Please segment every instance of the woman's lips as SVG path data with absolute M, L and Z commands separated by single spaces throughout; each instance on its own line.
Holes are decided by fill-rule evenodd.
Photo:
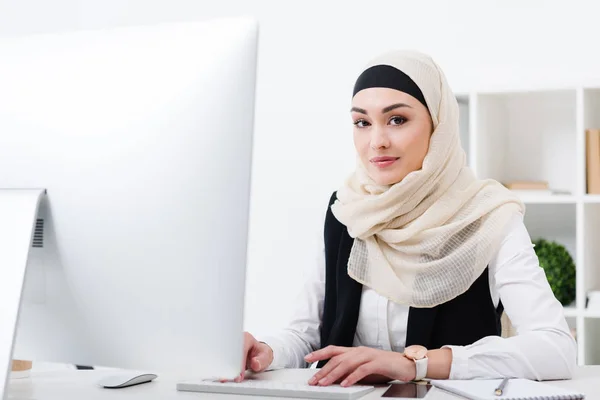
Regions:
M 394 164 L 399 158 L 399 157 L 380 156 L 382 157 L 375 157 L 369 160 L 374 165 L 379 168 L 385 168 L 390 166 Z

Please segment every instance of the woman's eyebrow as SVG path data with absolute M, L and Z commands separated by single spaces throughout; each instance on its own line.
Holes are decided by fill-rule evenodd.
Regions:
M 411 106 L 405 103 L 397 103 L 386 107 L 382 109 L 382 114 L 384 114 L 397 108 L 408 107 L 408 108 L 412 108 Z
M 364 109 L 356 107 L 352 107 L 351 110 L 351 112 L 356 112 L 361 113 L 363 114 L 368 115 L 367 111 Z
M 396 103 L 382 109 L 381 113 L 384 114 L 389 112 L 395 109 L 405 107 L 412 108 L 411 106 L 405 103 Z M 364 109 L 357 107 L 352 107 L 350 112 L 356 112 L 368 115 L 368 112 Z

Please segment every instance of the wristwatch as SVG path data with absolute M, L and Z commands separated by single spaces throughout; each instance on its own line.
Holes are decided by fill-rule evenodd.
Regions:
M 416 374 L 415 381 L 419 381 L 424 379 L 427 374 L 428 359 L 427 354 L 428 349 L 423 346 L 419 345 L 412 345 L 405 348 L 403 355 L 407 358 L 414 361 L 416 366 Z

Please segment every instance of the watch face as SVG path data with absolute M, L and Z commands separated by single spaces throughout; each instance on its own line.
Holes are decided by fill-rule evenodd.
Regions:
M 420 359 L 425 357 L 427 353 L 427 348 L 424 347 L 424 346 L 418 345 L 407 346 L 404 352 L 405 355 L 410 358 L 416 359 Z
M 428 392 L 431 388 L 431 384 L 422 384 L 411 382 L 405 383 L 392 383 L 388 390 L 381 396 L 387 398 L 410 399 L 420 399 L 425 398 Z

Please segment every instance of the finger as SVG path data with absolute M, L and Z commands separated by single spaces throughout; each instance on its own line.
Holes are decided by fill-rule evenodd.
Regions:
M 220 383 L 224 383 L 229 382 L 236 381 L 236 378 L 226 378 L 220 377 L 222 378 L 218 378 L 218 380 Z M 217 380 L 216 378 L 215 380 Z M 239 378 L 239 375 L 238 376 Z
M 271 355 L 271 350 L 269 346 L 263 343 L 258 343 L 250 353 L 250 356 L 247 362 L 247 368 L 255 372 L 262 372 L 268 367 L 272 360 Z
M 253 371 L 254 372 L 260 372 L 265 368 L 264 366 L 266 362 L 263 359 L 262 363 L 260 357 L 253 357 L 250 361 L 249 369 Z
M 346 361 L 340 363 L 326 375 L 317 382 L 318 386 L 327 386 L 336 383 L 340 379 L 346 376 L 354 370 L 354 369 L 350 362 Z
M 341 386 L 345 387 L 353 385 L 357 382 L 372 374 L 377 373 L 377 365 L 376 361 L 371 361 L 361 365 L 357 368 L 350 374 L 341 382 Z
M 360 364 L 368 361 L 368 354 L 363 352 L 359 348 L 355 348 L 350 351 L 346 351 L 345 353 L 332 357 L 313 377 L 309 382 L 309 384 L 317 384 L 321 380 L 327 376 L 333 370 L 338 367 L 340 363 L 347 363 L 349 362 L 356 367 Z
M 308 362 L 313 362 L 328 359 L 351 350 L 351 348 L 345 347 L 331 346 L 331 345 L 316 351 L 307 355 L 304 359 Z
M 239 382 L 243 380 L 244 379 L 245 371 L 247 363 L 248 356 L 252 347 L 254 343 L 253 339 L 249 334 L 245 333 L 244 336 L 244 345 L 242 361 L 240 375 L 235 378 L 234 380 L 235 382 Z
M 260 355 L 262 356 L 254 357 L 251 361 L 251 365 L 249 369 L 250 369 L 254 372 L 263 372 L 269 365 L 269 359 L 268 355 Z
M 323 378 L 328 374 L 342 362 L 342 358 L 343 354 L 332 358 L 320 369 L 318 370 L 308 382 L 309 385 L 315 385 Z
M 359 351 L 354 352 L 349 353 L 336 357 L 340 359 L 340 361 L 335 367 L 318 381 L 318 385 L 325 386 L 335 383 L 352 372 L 360 366 L 371 361 L 370 355 Z
M 234 382 L 238 383 L 242 381 L 244 381 L 243 380 L 245 376 L 245 371 L 242 371 L 238 376 L 233 379 Z

